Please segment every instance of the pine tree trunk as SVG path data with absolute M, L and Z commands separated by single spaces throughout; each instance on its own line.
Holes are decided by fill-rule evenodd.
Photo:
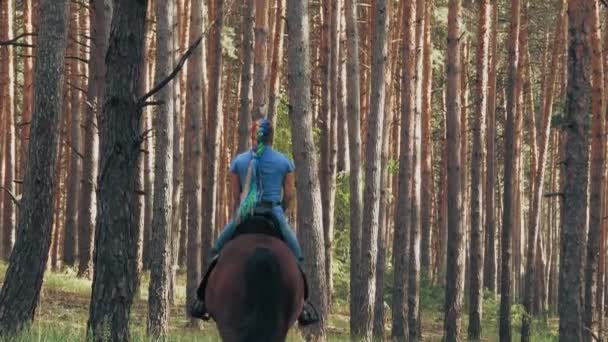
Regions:
M 203 113 L 204 109 L 201 95 L 202 87 L 203 47 L 194 52 L 188 63 L 188 90 L 186 107 L 185 154 L 185 161 L 184 190 L 188 209 L 187 218 L 188 235 L 187 266 L 186 307 L 192 305 L 196 299 L 195 294 L 200 281 L 202 268 L 201 261 L 201 216 L 202 204 L 201 200 L 202 150 L 202 140 L 201 133 Z M 198 37 L 199 32 L 203 31 L 203 11 L 202 4 L 197 0 L 191 0 L 191 10 L 189 39 L 192 44 Z M 190 323 L 195 324 L 196 320 L 192 319 Z
M 422 161 L 421 188 L 425 190 L 421 192 L 421 212 L 420 216 L 421 220 L 421 270 L 430 280 L 432 260 L 432 243 L 433 201 L 434 189 L 431 130 L 432 112 L 432 92 L 433 80 L 432 59 L 431 21 L 433 10 L 433 1 L 429 1 L 426 5 L 426 11 L 424 21 L 423 62 L 422 89 L 422 107 L 421 112 L 422 128 L 422 142 L 421 153 Z
M 489 0 L 482 0 L 479 4 L 479 15 L 477 53 L 476 106 L 475 117 L 472 127 L 473 144 L 472 142 L 471 181 L 470 193 L 471 197 L 470 208 L 471 229 L 470 242 L 470 268 L 469 272 L 470 276 L 469 315 L 468 338 L 472 340 L 479 340 L 481 336 L 481 327 L 483 303 L 483 285 L 482 280 L 483 262 L 483 225 L 482 214 L 483 182 L 484 178 L 483 171 L 485 157 L 486 135 L 486 120 L 488 100 L 488 93 L 489 35 L 488 26 L 491 8 Z
M 145 138 L 145 148 L 146 152 L 144 158 L 144 190 L 145 194 L 144 217 L 144 232 L 142 253 L 143 263 L 143 268 L 149 271 L 150 261 L 151 233 L 152 227 L 154 184 L 154 161 L 155 159 L 153 125 L 153 108 L 148 107 L 143 110 L 143 118 L 145 130 L 148 133 Z M 155 51 L 156 37 L 152 24 L 146 27 L 144 53 L 147 57 L 145 63 L 147 72 L 145 76 L 150 84 L 155 84 L 155 65 L 156 61 L 155 54 L 147 53 L 147 51 Z M 153 22 L 155 13 L 154 9 L 155 4 L 153 0 L 148 1 L 148 22 Z
M 603 194 L 605 146 L 605 114 L 603 101 L 604 91 L 604 72 L 603 68 L 601 36 L 599 18 L 599 5 L 594 1 L 589 7 L 585 21 L 589 24 L 588 42 L 590 43 L 591 54 L 592 82 L 591 136 L 590 141 L 591 145 L 589 191 L 589 217 L 587 255 L 585 266 L 585 292 L 584 331 L 583 336 L 585 341 L 592 341 L 602 327 L 599 324 L 598 308 L 596 304 L 598 293 L 598 279 L 599 273 L 598 266 L 600 255 L 601 228 L 603 223 L 602 208 Z
M 252 86 L 253 60 L 253 43 L 254 35 L 253 31 L 254 25 L 254 0 L 244 0 L 242 6 L 242 14 L 243 18 L 242 29 L 243 32 L 242 43 L 243 50 L 242 55 L 243 62 L 241 67 L 240 90 L 239 125 L 238 152 L 241 153 L 248 149 L 250 144 L 250 136 L 249 132 L 251 125 Z
M 209 58 L 208 70 L 210 71 L 209 78 L 208 100 L 207 114 L 208 112 L 207 128 L 205 162 L 206 170 L 205 181 L 203 185 L 204 207 L 202 224 L 204 228 L 203 237 L 203 263 L 206 264 L 206 258 L 210 252 L 214 229 L 216 229 L 216 214 L 217 206 L 216 195 L 219 187 L 218 182 L 218 175 L 220 142 L 222 127 L 222 84 L 222 55 L 221 34 L 223 26 L 224 0 L 213 0 L 215 2 L 214 10 L 211 14 L 210 18 L 214 18 L 209 39 L 209 50 L 211 54 Z
M 511 315 L 512 293 L 512 275 L 513 263 L 511 258 L 512 252 L 512 238 L 515 225 L 516 208 L 515 193 L 520 190 L 515 186 L 517 175 L 516 160 L 517 156 L 515 143 L 516 135 L 517 97 L 516 82 L 518 68 L 519 48 L 518 43 L 520 20 L 520 0 L 511 0 L 511 19 L 508 43 L 508 58 L 509 62 L 506 99 L 507 105 L 507 114 L 505 126 L 504 169 L 504 187 L 502 221 L 501 254 L 502 261 L 501 270 L 501 282 L 500 327 L 499 331 L 501 342 L 511 341 Z
M 392 308 L 392 337 L 398 339 L 406 339 L 409 335 L 408 307 L 407 303 L 408 297 L 408 273 L 409 263 L 408 256 L 410 227 L 412 223 L 411 218 L 412 203 L 411 199 L 413 193 L 410 182 L 412 175 L 412 163 L 413 157 L 412 144 L 414 125 L 416 85 L 415 72 L 415 43 L 416 39 L 414 22 L 416 13 L 415 8 L 416 4 L 414 0 L 404 3 L 403 16 L 403 30 L 401 39 L 402 59 L 402 67 L 401 106 L 401 125 L 399 166 L 396 215 L 395 216 L 395 227 L 393 244 L 394 258 L 394 274 Z
M 338 151 L 337 160 L 337 172 L 346 172 L 350 173 L 350 148 L 348 138 L 349 131 L 348 127 L 347 100 L 347 65 L 346 61 L 347 55 L 346 30 L 346 0 L 340 0 L 339 27 L 339 33 L 338 37 L 340 46 L 339 50 L 338 79 L 338 107 L 337 130 Z
M 372 334 L 373 324 L 373 311 L 375 295 L 375 284 L 377 253 L 377 246 L 380 204 L 379 199 L 380 195 L 381 157 L 384 110 L 386 94 L 386 72 L 388 19 L 387 18 L 387 1 L 379 0 L 374 3 L 373 15 L 372 64 L 371 79 L 372 83 L 371 88 L 372 92 L 370 106 L 370 113 L 368 118 L 367 143 L 365 147 L 366 153 L 364 201 L 363 209 L 366 213 L 362 221 L 362 235 L 361 250 L 366 252 L 361 254 L 362 277 L 361 282 L 362 306 L 358 324 L 361 328 L 353 334 L 355 336 L 370 339 Z
M 490 57 L 488 81 L 487 128 L 486 137 L 487 150 L 486 161 L 486 182 L 484 198 L 485 232 L 484 265 L 484 284 L 487 289 L 496 295 L 497 289 L 497 258 L 498 250 L 497 242 L 498 238 L 497 231 L 495 203 L 496 195 L 496 173 L 495 150 L 496 122 L 496 88 L 497 68 L 499 59 L 498 54 L 497 20 L 498 12 L 498 5 L 496 1 L 492 1 L 492 13 L 489 25 L 491 26 L 490 41 Z
M 23 60 L 23 104 L 21 116 L 21 138 L 20 159 L 18 177 L 23 180 L 25 170 L 28 148 L 33 106 L 33 58 L 29 57 L 25 57 Z M 33 0 L 23 0 L 23 25 L 25 33 L 33 33 L 34 30 L 33 25 L 34 14 L 33 5 Z M 25 47 L 23 51 L 25 56 L 32 56 L 34 50 L 30 47 Z M 34 39 L 30 35 L 24 38 L 25 44 L 32 44 Z
M 418 340 L 421 336 L 420 305 L 420 282 L 421 226 L 421 162 L 422 158 L 421 153 L 422 114 L 423 66 L 424 26 L 426 9 L 424 0 L 417 0 L 416 6 L 415 33 L 415 92 L 413 124 L 412 136 L 411 140 L 413 156 L 412 157 L 412 171 L 411 184 L 412 188 L 411 209 L 410 244 L 408 257 L 409 265 L 408 304 L 409 334 L 410 340 Z
M 70 130 L 70 136 L 68 141 L 69 147 L 69 166 L 67 174 L 67 186 L 66 205 L 65 224 L 64 247 L 63 261 L 66 266 L 74 266 L 76 260 L 77 232 L 76 228 L 79 197 L 79 185 L 80 181 L 79 170 L 80 158 L 79 154 L 80 136 L 80 119 L 81 105 L 80 91 L 76 87 L 82 88 L 79 79 L 82 72 L 79 61 L 75 59 L 80 57 L 80 49 L 78 37 L 80 28 L 79 9 L 80 5 L 72 3 L 71 6 L 70 31 L 76 40 L 71 42 L 70 56 L 76 58 L 70 59 L 69 64 L 72 87 L 71 92 L 71 106 L 70 121 L 68 126 Z
M 267 117 L 268 111 L 268 84 L 267 80 L 268 68 L 267 62 L 268 44 L 269 37 L 268 20 L 269 6 L 270 0 L 255 0 L 255 34 L 254 57 L 253 86 L 253 97 L 252 116 L 254 120 Z M 210 85 L 214 84 L 210 82 Z
M 114 341 L 125 341 L 129 339 L 129 313 L 138 284 L 136 250 L 138 235 L 138 226 L 131 214 L 135 208 L 137 162 L 140 152 L 141 139 L 139 135 L 141 108 L 137 102 L 136 92 L 140 81 L 140 65 L 143 53 L 147 2 L 116 1 L 114 15 L 111 26 L 108 51 L 106 55 L 107 72 L 105 86 L 106 90 L 103 113 L 100 119 L 100 171 L 98 186 L 98 215 L 95 233 L 95 250 L 93 283 L 88 330 L 91 338 L 96 341 L 101 341 L 108 336 Z M 116 250 L 125 252 L 115 257 Z
M 5 123 L 5 139 L 3 148 L 4 160 L 4 182 L 1 196 L 3 196 L 2 227 L 1 231 L 2 235 L 2 259 L 9 260 L 15 237 L 14 235 L 16 220 L 16 207 L 11 194 L 16 194 L 15 179 L 16 163 L 15 134 L 16 136 L 15 123 L 15 113 L 14 109 L 15 95 L 15 75 L 14 48 L 10 45 L 2 48 L 3 52 L 3 69 L 0 82 L 3 86 L 1 90 L 1 95 L 3 100 L 0 106 L 0 119 L 4 117 Z M 5 41 L 14 37 L 13 22 L 14 10 L 12 1 L 6 0 L 1 4 L 3 13 L 2 33 L 0 35 L 0 41 Z
M 31 139 L 28 152 L 28 164 L 23 185 L 23 197 L 20 203 L 17 238 L 0 295 L 0 334 L 5 336 L 21 330 L 32 321 L 39 298 L 51 240 L 51 230 L 53 219 L 54 181 L 52 177 L 57 153 L 58 134 L 61 121 L 61 112 L 65 47 L 67 35 L 67 2 L 59 0 L 40 0 L 40 20 L 38 42 L 36 50 L 35 86 L 37 90 L 34 99 Z
M 555 72 L 548 75 L 545 92 L 545 97 L 542 101 L 541 129 L 539 132 L 539 139 L 540 143 L 538 150 L 538 155 L 533 177 L 534 183 L 532 187 L 533 194 L 529 216 L 527 257 L 526 278 L 524 297 L 524 308 L 528 314 L 522 316 L 522 341 L 529 341 L 531 337 L 531 323 L 532 306 L 534 299 L 534 282 L 537 275 L 536 262 L 537 243 L 539 238 L 538 236 L 540 228 L 540 217 L 542 205 L 545 173 L 545 167 L 550 139 L 551 118 L 555 84 Z M 564 0 L 561 4 L 560 16 L 557 23 L 555 34 L 555 40 L 551 58 L 551 64 L 548 70 L 557 70 L 559 54 L 563 49 L 563 30 L 559 30 L 565 25 L 566 2 Z
M 276 11 L 275 20 L 274 39 L 272 51 L 272 61 L 270 75 L 270 86 L 268 110 L 268 117 L 271 121 L 274 127 L 276 126 L 277 116 L 277 107 L 280 99 L 279 94 L 281 82 L 281 71 L 283 63 L 284 40 L 285 20 L 284 22 L 285 10 L 285 0 L 279 0 L 276 5 Z
M 363 210 L 362 205 L 361 143 L 360 120 L 361 109 L 360 104 L 360 79 L 359 38 L 355 0 L 345 0 L 346 41 L 347 49 L 346 67 L 347 103 L 348 136 L 350 159 L 350 177 L 349 181 L 350 193 L 350 265 L 359 265 L 361 254 L 362 214 Z M 360 312 L 360 270 L 356 267 L 351 267 L 350 278 L 350 327 L 351 333 L 358 328 L 355 323 L 357 316 Z
M 174 188 L 173 178 L 174 170 L 173 158 L 175 119 L 174 113 L 175 109 L 173 93 L 174 81 L 168 84 L 155 96 L 155 100 L 164 103 L 156 107 L 154 128 L 155 132 L 155 175 L 151 246 L 149 296 L 148 300 L 149 308 L 147 326 L 148 335 L 155 339 L 159 338 L 164 339 L 168 331 L 169 307 L 169 292 L 171 272 L 171 248 L 172 228 L 175 224 L 172 220 L 173 204 L 172 199 Z M 158 1 L 155 8 L 156 16 L 156 61 L 155 80 L 161 80 L 168 76 L 173 68 L 173 60 L 175 13 L 174 1 Z
M 308 274 L 311 301 L 319 310 L 322 320 L 305 332 L 309 339 L 318 340 L 324 340 L 326 321 L 329 310 L 327 302 L 325 272 L 325 255 L 322 251 L 324 246 L 321 207 L 321 197 L 319 184 L 317 176 L 317 168 L 312 132 L 312 115 L 310 95 L 311 77 L 309 48 L 308 9 L 309 1 L 295 0 L 287 0 L 288 43 L 288 66 L 289 98 L 291 106 L 290 114 L 295 163 L 298 174 L 296 185 L 298 189 L 297 209 L 298 227 L 298 236 L 305 256 L 304 267 Z
M 583 258 L 586 225 L 588 168 L 588 140 L 585 127 L 585 121 L 591 110 L 591 87 L 587 60 L 591 54 L 586 35 L 591 6 L 585 1 L 570 0 L 568 9 L 569 29 L 568 65 L 567 90 L 564 123 L 562 127 L 564 152 L 563 166 L 563 201 L 561 228 L 561 243 L 559 283 L 559 313 L 560 319 L 559 332 L 560 340 L 581 341 L 583 333 L 582 323 L 583 307 L 581 302 Z
M 449 0 L 448 25 L 447 83 L 447 123 L 447 153 L 449 157 L 447 161 L 447 198 L 449 205 L 447 211 L 447 223 L 448 227 L 447 244 L 447 264 L 444 333 L 446 342 L 461 340 L 460 317 L 464 291 L 464 243 L 463 239 L 464 231 L 460 218 L 461 204 L 462 198 L 460 172 L 461 168 L 460 147 L 461 129 L 460 125 L 461 75 L 462 70 L 460 54 L 461 17 L 462 5 L 461 0 Z

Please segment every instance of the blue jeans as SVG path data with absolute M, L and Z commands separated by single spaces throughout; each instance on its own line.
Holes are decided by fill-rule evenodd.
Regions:
M 285 217 L 284 212 L 281 206 L 274 206 L 272 210 L 273 215 L 275 216 L 279 223 L 280 231 L 288 246 L 294 254 L 299 262 L 303 262 L 303 257 L 301 249 L 296 236 L 290 226 Z M 233 218 L 227 225 L 226 225 L 216 241 L 212 249 L 213 253 L 217 254 L 235 233 L 237 227 Z

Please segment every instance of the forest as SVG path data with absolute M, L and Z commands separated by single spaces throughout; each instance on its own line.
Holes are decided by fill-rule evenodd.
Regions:
M 251 128 L 266 118 L 273 129 L 272 148 L 286 156 L 295 167 L 295 204 L 284 212 L 301 245 L 308 297 L 320 319 L 307 327 L 290 320 L 289 341 L 608 341 L 608 147 L 608 1 L 595 0 L 0 0 L 0 340 L 5 341 L 283 341 L 277 325 L 274 339 L 256 338 L 227 338 L 218 312 L 208 321 L 199 320 L 190 310 L 201 298 L 196 292 L 211 261 L 212 246 L 237 213 L 243 183 L 230 172 L 236 156 L 260 147 Z M 286 286 L 275 288 L 271 270 L 257 273 L 258 282 L 269 296 L 285 296 Z M 250 295 L 255 287 L 238 273 L 229 286 L 239 285 Z M 238 297 L 215 297 L 227 307 Z M 287 320 L 275 307 L 267 316 Z

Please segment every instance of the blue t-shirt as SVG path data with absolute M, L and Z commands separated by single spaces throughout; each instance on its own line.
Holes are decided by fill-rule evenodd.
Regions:
M 283 184 L 285 177 L 288 173 L 293 172 L 295 168 L 293 162 L 284 155 L 268 146 L 263 153 L 258 162 L 259 172 L 258 176 L 262 175 L 262 183 L 263 187 L 262 198 L 263 201 L 279 202 L 282 200 L 282 194 Z M 239 176 L 241 186 L 244 186 L 246 179 L 248 169 L 252 156 L 251 150 L 237 155 L 232 162 L 229 170 Z

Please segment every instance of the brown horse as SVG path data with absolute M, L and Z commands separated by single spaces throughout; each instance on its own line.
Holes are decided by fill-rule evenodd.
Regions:
M 215 266 L 209 275 L 204 294 L 207 310 L 215 322 L 223 341 L 229 342 L 268 341 L 285 341 L 289 328 L 293 326 L 303 306 L 305 297 L 305 284 L 295 257 L 284 242 L 274 234 L 248 232 L 238 235 L 225 245 Z M 257 230 L 273 229 L 269 227 L 264 228 L 264 220 L 254 220 L 244 224 Z M 199 298 L 203 294 L 199 288 Z

